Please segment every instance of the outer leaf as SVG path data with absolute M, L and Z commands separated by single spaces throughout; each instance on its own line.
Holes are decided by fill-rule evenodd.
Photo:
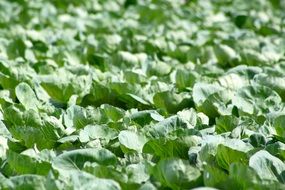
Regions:
M 62 154 L 55 158 L 52 164 L 53 168 L 60 171 L 65 171 L 68 175 L 68 171 L 82 169 L 85 163 L 88 162 L 97 162 L 98 164 L 107 165 L 114 165 L 116 162 L 116 156 L 111 152 L 106 149 L 102 149 L 90 148 L 88 149 L 84 149 L 69 151 Z
M 32 109 L 37 110 L 37 107 L 39 103 L 37 98 L 34 92 L 30 86 L 26 83 L 21 83 L 16 87 L 15 92 L 17 97 L 21 104 L 22 103 L 26 109 Z
M 125 131 L 121 131 L 118 137 L 121 144 L 129 149 L 139 151 L 137 152 L 141 152 L 143 147 L 147 140 L 146 139 L 143 135 L 136 133 L 132 131 L 124 130 Z
M 285 175 L 284 177 L 285 169 L 285 164 L 279 159 L 273 156 L 266 151 L 262 150 L 260 150 L 251 157 L 249 161 L 249 166 L 253 168 L 261 179 L 266 180 L 270 180 L 279 181 L 283 183 L 285 182 Z
M 158 162 L 153 171 L 153 174 L 164 186 L 169 187 L 173 189 L 181 189 L 194 187 L 200 184 L 200 180 L 201 174 L 199 170 L 187 164 L 187 162 L 181 159 L 169 158 L 170 159 L 165 159 Z

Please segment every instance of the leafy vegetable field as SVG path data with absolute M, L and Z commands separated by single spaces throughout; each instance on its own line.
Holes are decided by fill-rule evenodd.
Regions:
M 0 0 L 0 189 L 37 190 L 92 190 L 176 190 L 189 189 L 212 190 L 285 190 L 285 23 L 285 0 L 279 0 L 6 0 Z

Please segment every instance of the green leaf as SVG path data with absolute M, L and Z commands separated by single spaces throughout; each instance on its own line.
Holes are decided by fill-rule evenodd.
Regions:
M 142 151 L 144 145 L 147 141 L 146 137 L 145 137 L 142 135 L 132 131 L 124 130 L 120 132 L 118 137 L 121 144 L 122 145 L 129 149 L 134 150 L 139 152 L 143 152 Z
M 285 115 L 282 115 L 278 116 L 276 119 L 275 117 L 274 123 L 273 125 L 277 133 L 278 136 L 279 134 L 279 136 L 284 138 L 285 136 L 285 127 L 284 129 L 285 121 Z
M 51 169 L 51 165 L 49 161 L 50 160 L 46 160 L 40 157 L 40 155 L 35 155 L 36 153 L 31 149 L 27 150 L 25 150 L 25 151 L 19 154 L 12 151 L 8 151 L 7 160 L 9 164 L 17 173 L 18 174 L 30 174 L 47 175 L 50 169 Z
M 100 165 L 96 163 L 85 162 L 83 170 L 99 178 L 112 179 L 119 182 L 124 183 L 126 183 L 128 180 L 128 176 L 123 173 L 118 171 L 112 167 Z
M 221 189 L 225 189 L 229 184 L 227 184 L 228 176 L 226 172 L 220 168 L 218 167 L 208 165 L 204 168 L 203 177 L 204 182 L 205 186 L 221 188 Z
M 148 153 L 154 155 L 159 156 L 160 158 L 177 157 L 181 158 L 186 159 L 188 155 L 187 153 L 189 148 L 191 145 L 191 143 L 189 142 L 183 142 L 187 139 L 181 139 L 169 140 L 164 138 L 160 138 L 158 139 L 154 139 L 150 140 L 144 145 L 143 150 L 144 153 Z M 192 146 L 194 144 L 193 142 Z
M 212 84 L 200 83 L 196 83 L 193 88 L 193 99 L 195 104 L 199 106 L 200 105 L 212 94 L 221 90 L 223 89 L 220 86 Z
M 37 107 L 39 104 L 38 100 L 34 92 L 30 86 L 26 83 L 21 83 L 16 87 L 15 92 L 17 97 L 20 102 L 21 103 L 22 103 L 26 110 L 30 109 L 37 110 Z
M 163 92 L 159 92 L 154 95 L 153 100 L 155 106 L 160 109 L 164 110 L 169 113 L 174 113 L 178 112 L 178 111 L 191 106 L 192 105 L 192 101 L 190 96 L 187 94 L 185 93 L 184 95 L 183 93 L 177 94 L 170 91 L 165 91 Z
M 237 127 L 239 122 L 238 118 L 234 116 L 230 116 L 226 115 L 227 116 L 222 116 L 218 118 L 216 118 L 216 125 L 215 129 L 218 134 L 227 132 L 231 132 L 233 129 Z
M 14 186 L 11 180 L 10 180 L 6 178 L 4 178 L 6 177 L 1 174 L 3 173 L 0 173 L 0 182 L 1 180 L 0 187 L 2 189 L 13 189 L 14 187 Z
M 72 128 L 75 129 L 79 129 L 85 127 L 85 126 L 101 119 L 101 114 L 97 112 L 99 111 L 97 110 L 92 108 L 88 108 L 86 109 L 82 107 L 76 105 L 72 105 L 74 106 L 70 106 L 66 111 L 66 113 L 64 116 L 64 121 L 66 126 L 72 130 Z
M 92 175 L 84 172 L 74 171 L 72 172 L 70 172 L 70 178 L 66 178 L 65 181 L 66 179 L 65 184 L 66 182 L 65 188 L 70 189 L 87 189 L 92 188 L 90 189 L 107 190 L 121 190 L 121 188 L 119 184 L 113 180 L 107 179 L 102 179 L 95 177 Z
M 285 170 L 285 164 L 279 159 L 273 156 L 266 151 L 262 150 L 260 150 L 251 157 L 249 161 L 249 166 L 253 168 L 258 175 L 262 180 L 269 180 L 278 181 L 284 184 L 285 180 L 284 174 Z
M 80 131 L 79 136 L 80 141 L 83 142 L 87 142 L 93 139 L 102 139 L 111 140 L 117 137 L 117 133 L 116 130 L 113 129 L 108 127 L 109 126 L 95 125 L 87 125 L 84 129 Z
M 128 177 L 128 183 L 135 183 L 140 184 L 145 182 L 150 178 L 150 174 L 149 176 L 148 171 L 146 165 L 142 163 L 137 163 L 139 164 L 131 164 L 126 167 L 126 173 Z
M 269 60 L 262 54 L 256 51 L 249 49 L 245 49 L 247 50 L 243 50 L 242 55 L 241 53 L 242 61 L 243 61 L 248 65 L 265 65 L 269 63 Z
M 106 165 L 115 165 L 117 160 L 116 157 L 113 153 L 106 149 L 88 148 L 87 149 L 83 149 L 68 151 L 63 153 L 54 159 L 52 166 L 54 169 L 64 173 L 62 174 L 67 174 L 72 170 L 78 170 L 82 169 L 85 163 L 88 162 L 95 162 L 99 164 Z
M 248 86 L 244 87 L 237 91 L 237 94 L 233 97 L 232 102 L 232 104 L 236 106 L 239 110 L 241 114 L 246 113 L 250 114 L 254 114 L 261 115 L 259 114 L 267 113 L 278 110 L 280 105 L 281 105 L 281 99 L 279 95 L 274 91 L 273 91 L 266 87 L 257 85 L 251 85 L 253 86 Z
M 227 45 L 219 44 L 214 47 L 215 54 L 218 60 L 218 63 L 222 65 L 222 66 L 231 65 L 233 66 L 238 64 L 240 60 L 240 58 L 238 54 L 237 54 L 235 50 L 228 46 Z
M 163 137 L 167 136 L 170 133 L 174 131 L 179 129 L 183 129 L 187 128 L 187 123 L 180 118 L 181 117 L 176 116 L 172 116 L 170 117 L 165 119 L 154 125 L 150 130 L 150 132 L 153 136 L 158 137 Z
M 201 174 L 199 170 L 187 164 L 187 161 L 179 159 L 173 158 L 167 158 L 169 159 L 164 159 L 158 162 L 156 166 L 154 167 L 153 171 L 153 175 L 161 182 L 163 186 L 168 187 L 172 189 L 182 189 L 194 187 L 201 185 Z
M 195 83 L 197 76 L 195 75 L 196 74 L 185 70 L 179 69 L 178 69 L 176 73 L 176 84 L 178 88 L 183 90 L 187 88 L 188 87 L 193 87 L 193 86 Z
M 281 142 L 276 142 L 272 144 L 268 144 L 265 148 L 267 152 L 268 151 L 270 154 L 275 156 L 281 159 L 282 160 L 284 160 L 285 158 L 285 144 Z
M 198 111 L 200 111 L 204 113 L 208 116 L 213 118 L 218 116 L 221 115 L 227 115 L 231 114 L 231 107 L 227 107 L 227 105 L 230 101 L 233 96 L 233 93 L 230 91 L 226 90 L 223 90 L 216 92 L 208 96 L 204 102 L 200 105 L 198 105 L 196 106 Z
M 231 164 L 236 162 L 241 163 L 246 165 L 248 163 L 248 159 L 247 152 L 253 148 L 249 145 L 240 140 L 236 139 L 230 139 L 226 140 L 225 144 L 222 144 L 218 145 L 216 157 L 216 160 L 219 166 L 228 171 Z
M 102 108 L 107 117 L 114 121 L 117 121 L 121 119 L 124 115 L 124 111 L 122 109 L 106 104 L 103 105 L 99 108 Z
M 19 190 L 23 189 L 40 190 L 45 189 L 45 183 L 46 179 L 42 176 L 37 175 L 25 174 L 27 175 L 22 175 L 11 177 L 10 179 L 13 184 L 13 189 Z
M 142 111 L 138 111 L 134 113 L 133 113 L 129 116 L 131 120 L 140 125 L 143 126 L 150 123 L 150 122 L 154 120 L 155 121 L 162 121 L 164 119 L 163 116 L 162 116 L 157 112 L 153 110 L 146 110 Z
M 251 168 L 247 166 L 240 163 L 232 163 L 229 170 L 229 177 L 233 180 L 234 180 L 237 185 L 242 189 L 245 189 L 255 187 L 253 188 L 260 189 L 256 186 L 261 183 L 261 181 L 259 177 L 255 171 Z
M 260 84 L 268 87 L 272 89 L 278 93 L 282 99 L 283 100 L 285 100 L 285 79 L 283 75 L 278 75 L 274 76 L 273 74 L 266 74 L 262 73 L 258 75 L 253 79 L 256 81 Z

